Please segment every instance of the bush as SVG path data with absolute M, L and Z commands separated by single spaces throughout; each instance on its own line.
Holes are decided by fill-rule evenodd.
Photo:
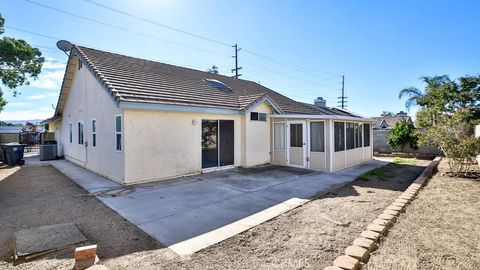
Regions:
M 403 152 L 407 146 L 413 150 L 418 150 L 418 136 L 416 132 L 415 127 L 413 123 L 409 121 L 398 121 L 395 125 L 390 134 L 387 142 L 390 147 L 395 150 L 399 149 Z

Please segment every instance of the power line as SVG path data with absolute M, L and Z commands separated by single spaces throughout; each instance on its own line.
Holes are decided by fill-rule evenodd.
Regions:
M 60 38 L 59 38 L 47 35 L 34 32 L 18 28 L 9 26 L 4 26 L 5 28 L 14 30 L 30 34 L 46 38 L 55 40 L 57 41 L 62 39 Z
M 190 36 L 208 41 L 221 45 L 227 46 L 230 47 L 231 45 L 224 42 L 205 37 L 200 35 L 189 32 L 176 28 L 163 24 L 157 22 L 150 19 L 145 18 L 117 9 L 102 4 L 92 0 L 84 0 L 84 1 L 89 3 L 103 8 L 123 15 L 134 18 L 138 20 L 153 24 L 157 26 L 158 26 Z
M 153 39 L 172 44 L 189 48 L 206 52 L 222 56 L 229 57 L 229 55 L 223 54 L 216 52 L 196 47 L 180 43 L 149 35 L 144 33 L 131 30 L 126 28 L 111 24 L 107 23 L 94 19 L 80 15 L 67 11 L 46 5 L 30 0 L 25 0 L 26 2 L 37 5 L 41 7 L 55 11 L 64 14 L 74 17 L 78 18 L 98 24 L 119 30 L 133 34 Z
M 341 77 L 341 75 L 334 73 L 316 70 L 314 69 L 304 67 L 294 64 L 281 60 L 277 60 L 267 56 L 245 49 L 243 50 L 248 53 L 264 59 L 274 63 L 285 65 L 289 66 L 290 68 L 298 71 L 305 72 L 305 70 L 308 70 L 320 73 L 328 74 L 333 76 L 340 77 Z

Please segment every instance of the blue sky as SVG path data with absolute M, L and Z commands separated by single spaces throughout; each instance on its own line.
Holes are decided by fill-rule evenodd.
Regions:
M 348 109 L 367 116 L 374 116 L 386 111 L 404 110 L 404 101 L 398 100 L 398 92 L 405 86 L 422 86 L 418 78 L 422 76 L 448 74 L 453 78 L 467 74 L 476 75 L 480 73 L 480 15 L 480 1 L 290 1 L 282 0 L 262 1 L 166 0 L 162 1 L 146 0 L 127 1 L 91 0 L 166 25 L 229 44 L 240 44 L 239 61 L 244 79 L 256 81 L 299 101 L 310 102 L 317 96 L 324 96 L 329 106 L 336 106 L 341 87 L 339 75 L 344 74 L 346 94 L 349 98 Z M 0 120 L 36 119 L 50 117 L 56 104 L 67 57 L 54 47 L 57 40 L 15 30 L 11 27 L 66 40 L 82 45 L 162 62 L 204 70 L 213 65 L 219 66 L 222 74 L 231 76 L 230 69 L 234 67 L 233 48 L 173 31 L 105 9 L 84 0 L 72 1 L 40 0 L 3 0 L 0 11 L 6 21 L 5 36 L 21 38 L 39 47 L 48 60 L 38 80 L 19 89 L 22 94 L 15 98 L 3 87 L 8 104 L 0 114 Z M 129 30 L 129 32 L 91 22 L 42 7 L 35 2 Z

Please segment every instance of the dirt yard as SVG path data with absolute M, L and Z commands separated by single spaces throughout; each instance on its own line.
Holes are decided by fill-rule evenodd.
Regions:
M 124 219 L 94 197 L 73 197 L 86 192 L 84 190 L 54 168 L 49 166 L 40 167 L 0 167 L 0 269 L 73 269 L 73 249 L 66 250 L 40 259 L 13 267 L 10 262 L 12 234 L 16 231 L 34 227 L 64 223 L 75 223 L 87 238 L 98 244 L 101 248 L 98 252 L 100 257 L 107 258 L 116 257 L 131 253 L 156 249 L 158 245 L 155 241 L 132 224 Z
M 470 179 L 446 176 L 445 172 L 449 170 L 446 162 L 442 161 L 439 167 L 439 172 L 431 179 L 427 185 L 401 216 L 385 240 L 380 246 L 379 250 L 372 254 L 370 261 L 364 269 L 379 270 L 400 269 L 404 270 L 417 269 L 421 270 L 425 269 L 466 270 L 480 269 L 480 177 Z
M 2 229 L 0 236 L 0 246 L 6 246 L 13 231 L 34 226 L 67 222 L 75 222 L 89 239 L 98 243 L 101 263 L 113 269 L 322 269 L 331 263 L 359 233 L 417 177 L 429 162 L 425 160 L 416 160 L 414 164 L 390 164 L 383 167 L 381 172 L 369 176 L 367 181 L 359 179 L 348 185 L 274 219 L 190 256 L 179 257 L 168 249 L 159 247 L 155 250 L 155 244 L 152 240 L 94 198 L 72 198 L 77 194 L 82 193 L 81 189 L 52 167 L 25 167 L 0 182 L 0 201 L 8 206 L 0 210 L 0 222 Z M 66 269 L 72 266 L 71 253 L 44 258 L 18 267 L 42 269 Z M 8 248 L 0 248 L 0 253 L 4 261 L 7 257 Z M 0 268 L 14 268 L 6 262 L 0 262 Z

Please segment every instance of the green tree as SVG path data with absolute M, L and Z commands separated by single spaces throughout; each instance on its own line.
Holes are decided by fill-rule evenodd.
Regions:
M 39 50 L 30 46 L 26 41 L 8 37 L 3 37 L 0 41 L 0 79 L 3 85 L 12 90 L 14 97 L 19 93 L 14 89 L 22 85 L 29 85 L 28 77 L 36 79 L 40 73 L 44 60 Z M 7 103 L 4 98 L 2 89 L 0 87 L 0 112 Z M 0 35 L 4 33 L 4 18 L 0 15 Z
M 423 91 L 413 87 L 409 87 L 402 90 L 399 95 L 399 98 L 408 97 L 405 107 L 409 108 L 414 105 L 421 106 L 416 115 L 417 126 L 425 128 L 425 130 L 420 137 L 420 145 L 434 145 L 438 147 L 448 159 L 451 171 L 456 174 L 459 173 L 465 173 L 474 160 L 475 156 L 480 154 L 480 139 L 473 137 L 473 125 L 480 122 L 480 76 L 468 76 L 462 77 L 456 80 L 452 80 L 446 75 L 441 76 L 427 77 L 421 77 L 426 86 Z
M 391 131 L 387 142 L 390 147 L 395 150 L 400 150 L 403 152 L 407 146 L 411 149 L 415 150 L 418 149 L 418 137 L 415 128 L 414 124 L 410 121 L 398 121 L 395 125 Z

